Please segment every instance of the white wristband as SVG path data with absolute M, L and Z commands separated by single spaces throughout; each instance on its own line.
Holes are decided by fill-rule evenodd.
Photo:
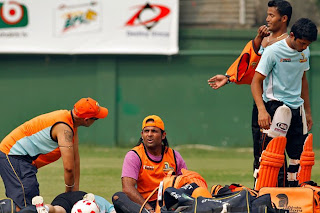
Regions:
M 75 186 L 75 182 L 74 184 L 70 186 L 66 184 L 64 185 L 69 188 L 73 188 Z

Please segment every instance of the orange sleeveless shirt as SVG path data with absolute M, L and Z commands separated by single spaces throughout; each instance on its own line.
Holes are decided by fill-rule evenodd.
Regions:
M 176 172 L 177 166 L 175 155 L 173 149 L 169 148 L 168 147 L 168 151 L 163 153 L 162 160 L 158 162 L 151 160 L 147 154 L 143 142 L 138 146 L 131 149 L 136 152 L 139 157 L 141 162 L 141 166 L 137 182 L 137 189 L 145 200 L 155 188 L 159 186 L 160 183 L 170 170 Z M 152 201 L 157 199 L 157 192 L 148 200 Z
M 261 57 L 261 53 L 260 55 L 254 48 L 253 44 L 253 40 L 252 40 L 247 43 L 242 52 L 240 55 L 229 68 L 226 73 L 226 75 L 230 75 L 229 80 L 237 84 L 251 84 L 255 71 Z
M 23 156 L 27 156 L 28 158 L 33 160 L 33 164 L 38 168 L 58 160 L 61 156 L 60 150 L 58 146 L 58 142 L 52 138 L 51 131 L 53 126 L 60 123 L 64 123 L 70 127 L 75 136 L 77 129 L 73 127 L 73 121 L 72 116 L 70 111 L 66 110 L 58 110 L 53 112 L 52 112 L 38 116 L 26 122 L 15 129 L 9 134 L 4 138 L 0 144 L 0 151 L 8 155 Z

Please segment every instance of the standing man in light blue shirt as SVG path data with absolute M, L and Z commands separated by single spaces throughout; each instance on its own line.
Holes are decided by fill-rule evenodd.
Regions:
M 305 18 L 301 18 L 292 26 L 291 31 L 288 37 L 266 48 L 256 69 L 251 86 L 252 94 L 258 109 L 258 123 L 261 129 L 269 130 L 272 119 L 276 109 L 284 104 L 291 109 L 292 115 L 291 124 L 287 134 L 287 143 L 286 150 L 290 159 L 299 159 L 302 151 L 305 139 L 307 135 L 303 133 L 302 110 L 305 109 L 308 132 L 311 128 L 313 123 L 312 120 L 309 96 L 308 83 L 305 72 L 310 69 L 309 60 L 310 55 L 309 46 L 313 41 L 317 40 L 317 26 L 310 20 Z M 297 185 L 297 180 L 290 175 L 289 181 L 286 179 L 285 186 L 293 186 Z M 300 165 L 289 165 L 288 172 L 293 174 L 298 171 Z M 271 138 L 270 138 L 261 142 L 264 150 Z

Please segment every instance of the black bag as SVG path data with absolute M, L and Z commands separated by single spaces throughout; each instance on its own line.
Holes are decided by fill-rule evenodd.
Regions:
M 251 195 L 248 190 L 242 190 L 242 191 L 230 193 L 230 194 L 217 195 L 212 198 L 205 198 L 199 197 L 194 205 L 194 212 L 200 213 L 215 212 L 225 212 L 244 213 L 253 212 L 251 213 L 274 212 L 272 208 L 270 196 L 260 197 L 262 198 L 256 198 Z
M 116 192 L 112 197 L 112 201 L 114 205 L 114 207 L 117 213 L 139 213 L 141 206 L 134 202 L 130 200 L 128 196 L 125 193 L 121 192 Z M 144 209 L 143 208 L 142 213 L 149 213 Z
M 16 212 L 16 208 L 15 204 L 11 198 L 8 198 L 0 200 L 0 213 L 14 213 Z
M 265 213 L 267 212 L 272 213 L 276 213 L 272 206 L 270 195 L 267 195 L 259 197 L 252 196 L 249 191 L 244 189 L 240 191 L 213 196 L 213 198 L 209 198 L 199 197 L 195 199 L 191 202 L 184 198 L 180 197 L 176 202 L 170 205 L 173 206 L 177 203 L 182 204 L 181 206 L 175 206 L 176 209 L 180 207 L 185 207 L 178 212 L 189 213 L 219 213 L 223 212 L 244 213 Z M 167 213 L 172 212 L 170 208 L 166 209 L 161 208 L 161 213 Z M 177 193 L 180 191 L 176 191 Z
M 163 197 L 164 195 L 165 206 L 162 206 L 161 208 L 161 212 L 165 212 L 165 211 L 169 212 L 171 211 L 182 212 L 186 212 L 187 210 L 191 210 L 191 206 L 193 205 L 195 199 L 193 198 L 184 191 L 186 190 L 178 189 L 177 189 L 173 187 L 168 187 L 165 191 Z

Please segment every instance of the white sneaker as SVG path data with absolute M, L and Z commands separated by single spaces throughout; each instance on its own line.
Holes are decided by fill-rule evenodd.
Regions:
M 83 198 L 83 199 L 93 201 L 95 201 L 95 197 L 93 193 L 88 193 L 84 195 Z
M 48 213 L 48 212 L 44 206 L 44 200 L 42 196 L 35 196 L 34 198 L 33 196 L 32 203 L 34 206 L 35 204 L 38 213 Z

